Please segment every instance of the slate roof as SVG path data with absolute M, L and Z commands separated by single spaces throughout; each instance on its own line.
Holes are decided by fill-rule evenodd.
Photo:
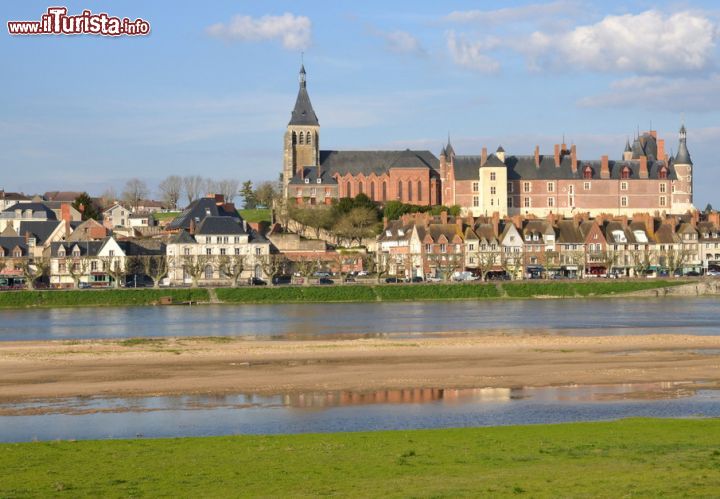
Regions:
M 98 252 L 102 249 L 107 239 L 100 241 L 91 241 L 69 242 L 55 242 L 51 243 L 51 257 L 58 257 L 59 248 L 65 248 L 65 257 L 71 257 L 73 249 L 76 245 L 79 248 L 81 256 L 97 256 Z
M 23 237 L 29 232 L 36 240 L 36 244 L 43 245 L 62 222 L 54 220 L 55 221 L 22 221 L 19 228 L 18 235 Z
M 164 241 L 160 239 L 153 239 L 149 238 L 143 239 L 136 238 L 118 242 L 128 256 L 166 255 L 166 245 Z
M 168 240 L 168 244 L 195 244 L 196 242 L 194 238 L 190 235 L 188 231 L 183 229 L 173 236 Z
M 194 201 L 179 215 L 167 225 L 167 230 L 172 230 L 183 229 L 188 230 L 193 219 L 197 225 L 207 216 L 220 216 L 233 218 L 238 222 L 243 221 L 235 209 L 230 209 L 230 207 L 234 208 L 233 204 L 217 205 L 215 198 L 204 197 Z
M 344 151 L 328 150 L 320 151 L 320 162 L 322 169 L 330 175 L 337 173 L 341 175 L 349 173 L 355 175 L 362 173 L 367 176 L 373 173 L 380 175 L 392 168 L 426 168 L 439 172 L 439 161 L 435 155 L 429 151 L 407 149 L 403 151 L 381 151 L 377 150 L 369 151 Z
M 496 155 L 495 154 L 491 154 L 487 159 L 485 163 L 481 166 L 484 168 L 485 167 L 502 167 L 506 166 L 504 162 Z
M 477 155 L 465 155 L 463 156 L 455 156 L 453 164 L 454 165 L 455 180 L 479 180 L 479 171 L 481 159 L 481 156 Z
M 1 213 L 6 214 L 2 218 L 15 218 L 15 210 L 21 210 L 23 214 L 30 209 L 33 213 L 33 218 L 37 218 L 37 214 L 41 216 L 46 216 L 48 220 L 57 220 L 57 216 L 53 210 L 43 203 L 30 202 L 32 203 L 23 203 L 14 205 L 6 209 Z
M 24 237 L 0 237 L 0 247 L 3 248 L 5 255 L 9 255 L 12 250 L 16 247 L 20 247 L 22 251 L 23 256 L 26 256 L 28 253 L 28 247 L 25 241 Z
M 206 216 L 196 228 L 196 235 L 237 235 L 246 234 L 246 232 L 241 224 L 235 219 L 224 216 Z
M 305 75 L 306 73 L 303 65 L 300 70 L 301 80 L 295 106 L 291 114 L 289 125 L 302 125 L 319 126 L 319 122 L 312 106 L 306 87 Z
M 308 179 L 307 184 L 317 185 L 318 171 L 318 167 L 303 167 L 304 176 L 301 176 L 301 170 L 297 171 L 294 177 L 290 180 L 290 184 L 295 185 L 305 185 L 305 179 Z M 333 177 L 327 171 L 321 170 L 320 179 L 321 180 L 320 184 L 330 184 L 337 185 L 337 180 Z

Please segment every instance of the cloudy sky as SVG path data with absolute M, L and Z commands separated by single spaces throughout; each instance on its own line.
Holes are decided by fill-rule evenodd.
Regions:
M 620 157 L 627 136 L 654 127 L 672 150 L 677 150 L 677 130 L 684 119 L 689 131 L 688 144 L 696 166 L 696 205 L 720 204 L 715 184 L 720 172 L 715 145 L 720 141 L 720 71 L 717 42 L 720 31 L 720 8 L 716 2 L 611 1 L 491 2 L 252 2 L 232 1 L 198 2 L 86 2 L 64 2 L 72 14 L 87 8 L 121 17 L 142 18 L 151 22 L 152 35 L 138 38 L 62 37 L 0 37 L 0 58 L 3 62 L 0 101 L 0 187 L 9 190 L 87 189 L 97 194 L 109 186 L 120 188 L 127 177 L 138 176 L 152 185 L 172 173 L 256 180 L 275 179 L 281 169 L 283 133 L 294 103 L 301 52 L 305 53 L 309 92 L 321 124 L 321 146 L 328 149 L 427 148 L 436 154 L 449 133 L 458 154 L 478 154 L 484 145 L 493 150 L 500 144 L 510 153 L 530 154 L 537 143 L 546 154 L 563 138 L 577 145 L 580 158 Z M 30 0 L 3 5 L 4 20 L 37 20 L 50 4 Z

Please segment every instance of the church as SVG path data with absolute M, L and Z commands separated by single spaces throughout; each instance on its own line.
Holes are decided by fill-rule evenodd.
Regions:
M 300 70 L 298 94 L 284 138 L 283 181 L 285 197 L 301 205 L 330 205 L 334 199 L 356 196 L 361 193 L 380 203 L 392 200 L 423 206 L 434 205 L 459 206 L 464 214 L 476 216 L 498 214 L 502 216 L 518 215 L 544 217 L 549 215 L 570 216 L 580 213 L 622 215 L 637 213 L 680 214 L 693 210 L 693 164 L 687 146 L 687 132 L 684 125 L 680 128 L 677 155 L 670 157 L 665 150 L 665 141 L 653 130 L 637 135 L 631 144 L 628 140 L 622 153 L 616 161 L 606 155 L 590 160 L 579 159 L 575 145 L 555 144 L 551 154 L 542 154 L 537 145 L 531 155 L 509 155 L 501 146 L 491 155 L 484 146 L 480 155 L 457 155 L 449 139 L 437 157 L 429 150 L 366 150 L 346 151 L 320 150 L 320 123 L 311 103 L 307 88 L 307 75 L 303 64 Z

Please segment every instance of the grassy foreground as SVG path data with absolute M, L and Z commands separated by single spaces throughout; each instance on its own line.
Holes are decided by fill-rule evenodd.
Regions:
M 720 488 L 720 420 L 672 420 L 632 419 L 617 422 L 411 431 L 136 440 L 25 443 L 0 445 L 1 497 L 46 497 L 54 494 L 72 497 L 178 497 L 262 496 L 289 497 L 325 495 L 379 497 L 525 496 L 529 497 L 716 496 Z
M 221 303 L 359 302 L 384 301 L 453 300 L 498 298 L 571 297 L 611 296 L 622 293 L 685 284 L 685 281 L 631 281 L 555 282 L 535 283 L 531 282 L 446 284 L 396 285 L 362 285 L 247 287 L 216 289 L 216 296 Z M 0 292 L 0 308 L 149 305 L 156 303 L 163 297 L 172 297 L 175 302 L 209 302 L 208 289 L 123 289 L 48 291 L 22 291 Z

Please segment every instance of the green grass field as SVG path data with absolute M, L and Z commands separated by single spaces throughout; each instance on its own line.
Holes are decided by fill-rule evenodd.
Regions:
M 539 283 L 535 282 L 444 284 L 416 284 L 368 285 L 360 284 L 324 286 L 293 286 L 218 288 L 216 292 L 219 301 L 230 304 L 237 303 L 343 302 L 492 299 L 507 297 L 512 298 L 531 298 L 535 296 L 552 297 L 598 297 L 683 284 L 685 281 L 671 281 L 653 280 L 649 281 L 637 281 L 549 282 Z M 147 305 L 158 302 L 161 297 L 170 296 L 176 302 L 210 302 L 207 289 L 166 289 L 124 289 L 48 291 L 16 291 L 0 292 L 0 308 Z
M 0 308 L 45 307 L 107 306 L 145 305 L 149 305 L 159 301 L 161 297 L 172 297 L 174 302 L 198 301 L 203 302 L 209 301 L 208 291 L 204 289 L 107 289 L 105 290 L 67 290 L 47 291 L 43 290 L 31 291 L 10 291 L 0 293 Z
M 153 218 L 158 222 L 166 220 L 171 220 L 179 215 L 181 213 L 178 211 L 174 212 L 159 212 L 153 213 Z
M 412 431 L 132 440 L 0 444 L 0 497 L 232 497 L 245 496 L 286 497 L 346 496 L 361 497 L 687 497 L 717 497 L 720 486 L 720 419 L 676 420 L 632 419 L 614 422 Z
M 265 221 L 269 223 L 271 220 L 271 209 L 243 209 L 237 211 L 243 219 L 248 222 L 261 222 Z

